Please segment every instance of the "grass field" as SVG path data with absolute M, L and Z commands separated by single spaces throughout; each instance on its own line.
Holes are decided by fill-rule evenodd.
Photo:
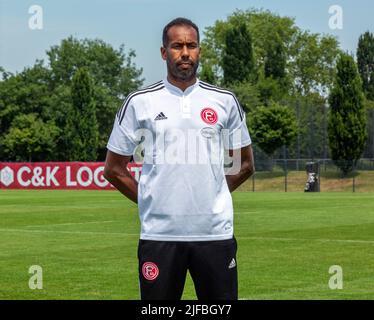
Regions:
M 0 190 L 0 299 L 139 299 L 137 275 L 137 245 L 139 230 L 139 223 L 136 206 L 123 198 L 117 191 L 36 191 Z M 321 193 L 317 194 L 291 193 L 255 193 L 235 192 L 234 196 L 235 212 L 235 232 L 238 242 L 239 295 L 241 299 L 374 299 L 374 193 Z M 27 272 L 31 265 L 40 265 L 43 269 L 43 290 L 32 290 L 27 286 L 31 275 Z M 343 268 L 343 290 L 331 290 L 328 285 L 331 275 L 328 270 L 334 264 Z M 192 282 L 188 277 L 183 299 L 196 299 Z

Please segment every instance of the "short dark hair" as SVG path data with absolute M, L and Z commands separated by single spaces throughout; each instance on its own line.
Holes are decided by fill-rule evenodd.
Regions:
M 198 29 L 197 25 L 190 20 L 182 17 L 179 17 L 171 21 L 164 27 L 163 32 L 162 38 L 163 46 L 166 47 L 168 43 L 168 30 L 172 27 L 177 25 L 178 26 L 189 26 L 195 29 L 197 33 L 198 44 L 200 42 L 199 27 Z

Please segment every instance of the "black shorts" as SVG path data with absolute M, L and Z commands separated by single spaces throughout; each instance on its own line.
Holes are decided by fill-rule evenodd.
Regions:
M 238 297 L 237 270 L 236 261 L 237 243 L 234 236 L 232 239 L 215 241 L 183 242 L 140 240 L 138 248 L 139 269 L 140 291 L 142 300 L 157 300 L 162 299 L 173 300 L 177 300 L 181 299 L 184 287 L 187 271 L 189 270 L 195 287 L 197 298 L 204 300 L 236 300 Z

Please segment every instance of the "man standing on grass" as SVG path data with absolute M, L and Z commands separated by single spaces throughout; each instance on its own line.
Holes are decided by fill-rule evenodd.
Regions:
M 231 193 L 254 173 L 254 167 L 251 140 L 246 126 L 245 115 L 234 94 L 199 80 L 196 76 L 200 55 L 198 27 L 188 19 L 178 17 L 166 25 L 163 31 L 161 54 L 167 65 L 167 78 L 144 89 L 130 93 L 117 114 L 109 141 L 104 173 L 106 179 L 128 198 L 138 204 L 141 223 L 141 232 L 138 249 L 140 290 L 142 299 L 181 299 L 187 272 L 189 269 L 198 299 L 220 299 L 233 300 L 238 298 L 236 255 L 237 245 L 233 228 L 233 209 Z M 126 168 L 141 140 L 145 146 L 145 156 L 139 185 Z M 225 173 L 224 162 L 225 149 L 232 156 L 233 164 L 229 173 Z

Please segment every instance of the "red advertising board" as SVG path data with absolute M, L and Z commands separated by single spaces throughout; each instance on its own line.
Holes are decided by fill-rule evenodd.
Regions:
M 0 162 L 0 189 L 84 189 L 88 190 L 91 189 L 95 190 L 102 189 L 110 190 L 115 188 L 103 177 L 104 162 L 38 162 L 32 163 L 28 162 L 20 163 L 14 163 Z M 131 174 L 138 180 L 141 172 L 141 165 L 132 163 L 127 167 Z

